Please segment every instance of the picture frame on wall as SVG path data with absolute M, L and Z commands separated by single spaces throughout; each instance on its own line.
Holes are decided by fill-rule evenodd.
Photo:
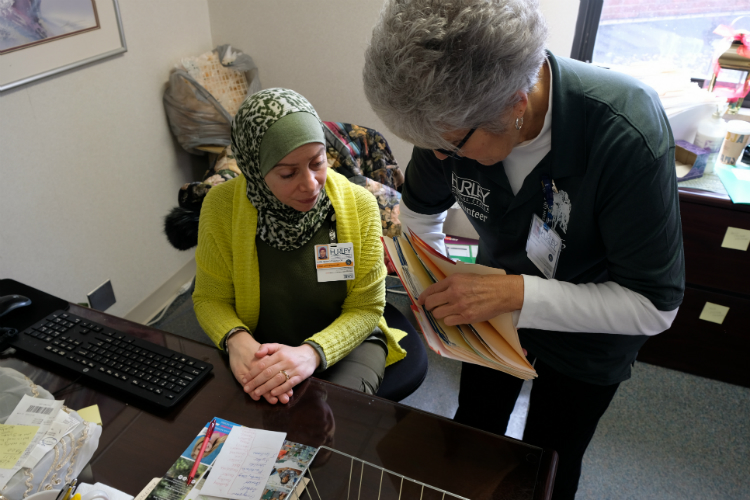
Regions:
M 0 31 L 4 34 L 0 39 L 0 93 L 29 83 L 92 63 L 127 51 L 118 0 L 50 0 L 12 1 L 0 3 Z

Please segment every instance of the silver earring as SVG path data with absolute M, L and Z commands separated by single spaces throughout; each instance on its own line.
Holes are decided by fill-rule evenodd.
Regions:
M 515 126 L 516 130 L 520 130 L 522 128 L 523 124 L 523 117 L 517 117 L 515 121 Z

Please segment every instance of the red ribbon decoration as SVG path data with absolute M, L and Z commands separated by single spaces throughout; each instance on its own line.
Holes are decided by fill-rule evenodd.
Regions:
M 737 50 L 737 54 L 743 57 L 750 59 L 750 34 L 745 30 L 735 30 L 731 27 L 726 25 L 719 25 L 714 31 L 715 34 L 724 37 L 730 46 L 733 41 L 740 41 L 741 43 Z

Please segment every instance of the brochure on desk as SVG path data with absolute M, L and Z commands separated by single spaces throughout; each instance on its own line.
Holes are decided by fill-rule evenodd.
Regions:
M 195 475 L 195 480 L 192 486 L 187 486 L 186 481 L 201 447 L 210 423 L 208 422 L 168 471 L 159 483 L 148 496 L 146 500 L 212 500 L 217 498 L 200 494 L 202 489 L 231 430 L 240 425 L 216 417 L 216 425 L 211 439 L 213 443 L 210 451 L 205 452 Z M 316 454 L 317 448 L 285 440 L 261 497 L 262 500 L 292 500 L 292 493 Z

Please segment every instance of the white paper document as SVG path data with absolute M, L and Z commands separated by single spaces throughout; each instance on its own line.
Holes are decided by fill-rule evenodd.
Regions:
M 46 432 L 42 435 L 24 463 L 22 467 L 32 468 L 59 442 L 62 437 L 71 432 L 79 423 L 76 419 L 61 409 L 60 409 Z
M 232 428 L 200 494 L 218 497 L 248 500 L 259 500 L 287 435 L 283 433 L 239 427 Z

